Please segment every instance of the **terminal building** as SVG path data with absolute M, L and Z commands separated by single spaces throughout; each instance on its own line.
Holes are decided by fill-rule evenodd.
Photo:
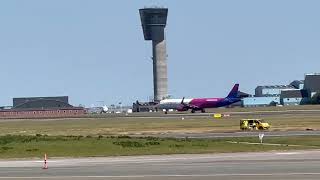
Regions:
M 318 92 L 320 92 L 320 73 L 314 73 L 310 74 L 306 74 L 304 80 L 295 80 L 288 85 L 281 85 L 261 86 L 257 86 L 254 97 L 247 97 L 242 100 L 242 106 L 245 107 L 267 106 L 274 105 L 300 105 L 309 103 L 311 97 L 313 96 Z
M 68 96 L 61 96 L 57 97 L 35 97 L 17 98 L 13 98 L 13 104 L 12 108 L 6 108 L 0 109 L 0 118 L 43 118 L 66 117 L 76 117 L 84 115 L 87 111 L 82 107 L 75 107 L 69 104 Z

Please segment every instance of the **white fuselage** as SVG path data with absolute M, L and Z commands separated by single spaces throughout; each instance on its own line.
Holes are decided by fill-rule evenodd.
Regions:
M 172 109 L 176 109 L 180 106 L 181 106 L 182 99 L 164 99 L 166 100 L 161 100 L 158 106 L 158 108 L 163 110 L 166 109 L 164 110 Z M 189 104 L 192 100 L 191 98 L 189 99 L 184 99 L 183 102 L 185 104 Z

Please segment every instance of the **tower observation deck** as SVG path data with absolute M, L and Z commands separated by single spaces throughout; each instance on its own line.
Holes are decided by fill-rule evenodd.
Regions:
M 160 101 L 168 96 L 168 87 L 167 66 L 167 62 L 166 45 L 164 27 L 165 29 L 166 25 L 168 10 L 167 8 L 144 8 L 139 10 L 142 26 L 145 41 L 146 40 L 152 40 L 153 62 L 153 72 L 154 94 L 154 101 Z

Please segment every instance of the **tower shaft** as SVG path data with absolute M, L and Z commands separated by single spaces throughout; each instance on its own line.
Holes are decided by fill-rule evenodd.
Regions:
M 159 101 L 167 97 L 168 95 L 168 84 L 167 69 L 166 50 L 166 44 L 165 40 L 154 40 L 152 41 L 153 51 L 153 70 L 154 90 L 154 99 L 155 101 Z

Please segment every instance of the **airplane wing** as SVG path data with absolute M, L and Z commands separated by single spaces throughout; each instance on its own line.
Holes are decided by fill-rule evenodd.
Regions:
M 184 101 L 185 97 L 184 96 L 181 102 L 182 108 L 180 109 L 199 109 L 199 107 L 194 105 L 184 103 Z

